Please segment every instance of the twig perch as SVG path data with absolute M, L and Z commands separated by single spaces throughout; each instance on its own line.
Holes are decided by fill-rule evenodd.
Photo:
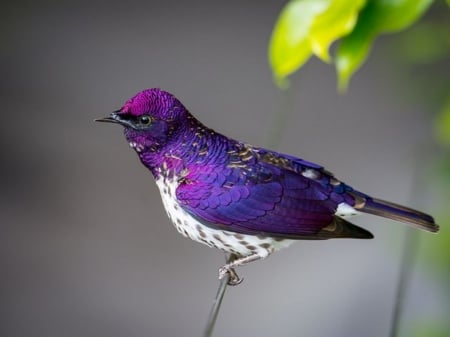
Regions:
M 220 281 L 218 289 L 212 306 L 209 315 L 203 336 L 206 337 L 211 337 L 214 329 L 217 318 L 221 305 L 225 292 L 227 285 L 229 285 L 231 280 L 231 276 L 228 272 Z M 226 257 L 226 264 L 231 262 L 237 257 L 232 254 Z M 233 278 L 238 277 L 233 270 Z

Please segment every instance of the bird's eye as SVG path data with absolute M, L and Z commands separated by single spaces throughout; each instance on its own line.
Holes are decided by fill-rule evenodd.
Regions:
M 140 124 L 146 126 L 150 125 L 151 121 L 151 118 L 149 116 L 145 115 L 141 116 L 140 116 L 139 120 Z

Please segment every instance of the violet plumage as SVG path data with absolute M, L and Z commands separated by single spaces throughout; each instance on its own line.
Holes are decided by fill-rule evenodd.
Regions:
M 427 231 L 438 232 L 438 227 L 431 216 L 409 208 L 371 197 L 354 189 L 336 178 L 321 166 L 295 157 L 256 147 L 228 138 L 203 125 L 170 93 L 157 89 L 146 89 L 127 101 L 121 109 L 98 121 L 117 123 L 123 125 L 126 138 L 130 145 L 137 153 L 141 161 L 152 173 L 160 190 L 164 206 L 170 219 L 181 234 L 194 240 L 236 255 L 237 259 L 219 269 L 219 278 L 237 266 L 263 258 L 299 239 L 319 240 L 335 238 L 353 238 L 368 239 L 373 237 L 371 233 L 348 222 L 345 218 L 361 212 L 369 213 L 403 222 Z

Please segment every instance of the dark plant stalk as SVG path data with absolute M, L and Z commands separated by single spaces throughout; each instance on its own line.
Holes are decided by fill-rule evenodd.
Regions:
M 405 296 L 407 292 L 412 274 L 413 269 L 415 262 L 416 255 L 419 244 L 419 234 L 416 230 L 407 228 L 402 251 L 400 275 L 398 280 L 396 292 L 396 299 L 394 305 L 389 337 L 399 337 L 401 319 L 405 301 Z

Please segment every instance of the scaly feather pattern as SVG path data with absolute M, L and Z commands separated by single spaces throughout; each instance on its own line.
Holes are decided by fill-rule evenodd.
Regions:
M 187 172 L 177 188 L 176 196 L 181 205 L 194 216 L 202 220 L 210 227 L 248 234 L 277 236 L 294 239 L 327 239 L 335 236 L 333 232 L 320 230 L 332 223 L 339 204 L 344 203 L 354 207 L 354 197 L 348 192 L 353 190 L 344 184 L 340 183 L 318 166 L 295 158 L 295 162 L 290 157 L 229 140 L 227 151 L 221 151 L 223 158 L 218 165 L 202 166 L 197 165 L 187 166 Z M 362 229 L 355 233 L 356 237 L 372 236 Z

